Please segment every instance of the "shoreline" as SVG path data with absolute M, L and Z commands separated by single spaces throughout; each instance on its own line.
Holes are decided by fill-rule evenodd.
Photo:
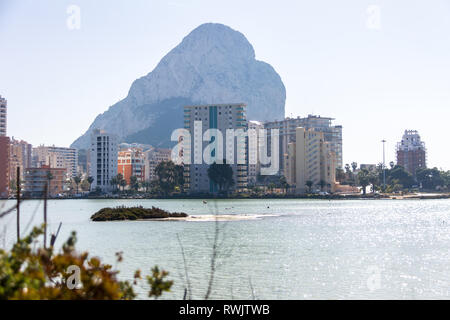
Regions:
M 280 199 L 317 200 L 425 200 L 450 199 L 450 193 L 428 193 L 421 193 L 417 194 L 407 194 L 403 195 L 391 194 L 393 195 L 368 194 L 364 196 L 358 194 L 336 195 L 287 195 L 247 196 L 242 196 L 226 197 L 210 195 L 198 195 L 188 196 L 184 195 L 166 196 L 154 196 L 150 197 L 140 196 L 95 196 L 73 197 L 62 197 L 48 198 L 48 200 L 206 200 L 244 200 L 249 199 L 272 200 Z M 34 197 L 32 198 L 22 198 L 22 200 L 42 200 L 42 198 Z M 14 198 L 0 198 L 0 201 L 5 200 L 17 200 Z

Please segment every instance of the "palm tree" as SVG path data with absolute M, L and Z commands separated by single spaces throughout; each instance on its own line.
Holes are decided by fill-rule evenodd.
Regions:
M 326 185 L 326 181 L 322 180 L 320 180 L 318 184 L 319 188 L 320 186 L 321 191 L 323 191 L 323 189 Z
M 47 174 L 47 195 L 46 195 L 47 197 L 50 191 L 50 184 L 51 180 L 55 179 L 54 178 L 53 173 L 52 175 L 51 171 L 48 171 Z
M 224 160 L 223 164 L 218 164 L 215 162 L 209 166 L 207 173 L 208 173 L 208 177 L 213 183 L 219 187 L 219 192 L 225 191 L 226 193 L 234 184 L 233 171 L 230 165 Z
M 355 172 L 357 168 L 358 165 L 357 162 L 353 162 L 352 161 L 351 166 L 353 170 L 353 172 Z
M 126 181 L 121 173 L 118 173 L 116 177 L 116 184 L 120 187 L 118 188 L 122 187 L 125 187 L 126 185 Z
M 345 171 L 346 173 L 350 173 L 350 168 L 352 167 L 348 164 L 345 164 Z
M 78 195 L 79 188 L 79 185 L 81 181 L 81 177 L 79 176 L 75 176 L 74 178 L 73 176 L 73 181 L 76 185 L 76 190 Z
M 375 193 L 376 186 L 379 184 L 379 176 L 377 172 L 370 172 L 369 175 L 368 179 L 370 184 L 372 184 L 372 193 Z
M 159 184 L 157 190 L 162 191 L 166 196 L 173 192 L 177 186 L 178 186 L 181 191 L 184 183 L 184 176 L 183 174 L 184 170 L 181 165 L 177 165 L 171 161 L 163 161 L 159 163 L 155 169 L 155 173 L 157 177 L 156 183 Z
M 124 191 L 124 189 L 127 184 L 126 180 L 125 179 L 121 179 L 123 180 L 120 180 L 119 184 L 122 188 L 122 191 Z
M 279 183 L 280 183 L 281 188 L 285 190 L 285 193 L 288 193 L 288 190 L 290 186 L 289 185 L 287 182 L 286 178 L 285 176 L 281 176 L 280 179 Z
M 89 184 L 89 191 L 91 191 L 91 186 L 94 181 L 94 178 L 91 176 L 90 175 L 87 179 L 87 181 Z
M 311 193 L 312 187 L 314 183 L 312 182 L 314 181 L 308 180 L 306 182 L 306 186 L 308 187 L 309 191 L 309 193 Z
M 139 188 L 138 178 L 135 176 L 131 176 L 130 179 L 130 185 L 131 189 L 132 189 L 137 191 Z
M 142 186 L 145 190 L 145 193 L 149 192 L 148 191 L 149 186 L 150 188 L 150 182 L 148 181 L 144 181 L 143 183 L 142 181 Z
M 366 195 L 366 188 L 369 184 L 369 175 L 368 171 L 364 170 L 362 170 L 358 173 L 357 177 L 359 185 L 361 186 L 363 191 L 363 195 Z
M 117 176 L 113 177 L 110 179 L 110 183 L 113 187 L 114 185 L 114 191 L 118 190 L 117 189 L 117 185 L 119 184 Z

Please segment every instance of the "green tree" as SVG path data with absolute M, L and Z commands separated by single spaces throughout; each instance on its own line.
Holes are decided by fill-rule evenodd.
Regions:
M 215 162 L 209 166 L 207 173 L 209 178 L 214 184 L 218 186 L 220 192 L 228 192 L 230 188 L 234 185 L 233 171 L 230 165 L 229 166 L 224 159 L 223 164 L 218 164 Z
M 122 187 L 122 192 L 127 184 L 126 180 L 125 180 L 123 175 L 120 173 L 118 173 L 116 177 L 110 180 L 112 180 L 117 183 L 115 184 L 118 185 L 120 190 L 120 187 Z
M 445 185 L 445 181 L 443 177 L 441 176 L 441 172 L 436 168 L 429 169 L 423 168 L 425 169 L 421 169 L 417 170 L 416 175 L 417 180 L 419 184 L 421 184 L 422 188 L 430 190 L 436 190 L 437 187 L 442 187 Z
M 346 179 L 346 175 L 343 169 L 341 168 L 336 168 L 336 180 L 341 183 L 343 183 Z
M 151 187 L 151 182 L 147 181 L 143 181 L 145 182 L 142 182 L 142 186 L 145 190 L 145 193 L 147 193 L 149 188 Z
M 378 172 L 370 172 L 369 175 L 368 179 L 370 184 L 372 185 L 372 193 L 375 193 L 376 189 L 379 184 L 380 181 Z
M 124 191 L 127 184 L 127 181 L 125 179 L 121 179 L 119 183 L 119 186 L 122 187 L 122 191 Z
M 91 176 L 90 175 L 87 179 L 87 181 L 89 185 L 89 191 L 91 191 L 92 183 L 94 182 L 94 178 Z
M 44 248 L 36 245 L 44 231 L 43 227 L 33 229 L 29 235 L 15 243 L 10 251 L 0 250 L 0 300 L 108 300 L 130 300 L 136 297 L 133 287 L 141 279 L 141 273 L 138 269 L 134 275 L 133 283 L 118 280 L 118 271 L 113 270 L 111 265 L 103 264 L 99 258 L 89 256 L 88 252 L 79 253 L 75 250 L 76 236 L 74 232 L 64 244 L 61 252 L 56 252 L 51 241 L 49 248 Z M 146 278 L 150 286 L 149 297 L 159 298 L 164 292 L 169 292 L 174 281 L 166 280 L 168 273 L 155 266 L 152 270 L 152 274 Z M 78 268 L 79 279 L 78 287 L 72 287 L 78 284 L 73 282 L 72 276 L 74 272 L 70 269 L 74 266 Z M 116 253 L 118 263 L 122 261 L 122 254 Z
M 72 179 L 76 186 L 76 192 L 78 195 L 79 189 L 79 185 L 81 182 L 81 178 L 80 176 L 76 176 L 72 178 Z
M 290 186 L 289 185 L 287 182 L 286 177 L 284 176 L 280 176 L 279 183 L 281 188 L 284 189 L 285 193 L 287 193 Z
M 444 185 L 447 190 L 450 189 L 450 170 L 448 171 L 441 171 L 441 176 L 443 180 L 444 184 Z
M 51 180 L 55 179 L 54 178 L 53 173 L 52 175 L 51 171 L 48 171 L 46 176 L 47 178 L 47 193 L 46 197 L 47 196 L 50 194 L 51 190 L 50 191 L 51 185 Z
M 175 165 L 172 161 L 162 161 L 157 165 L 155 169 L 155 173 L 157 176 L 158 189 L 162 191 L 165 196 L 173 192 L 178 185 L 181 189 L 184 183 L 183 167 L 179 165 Z
M 357 180 L 358 184 L 362 187 L 363 195 L 366 195 L 366 187 L 369 185 L 370 181 L 370 175 L 368 171 L 366 170 L 362 170 L 358 172 L 357 176 Z
M 139 189 L 139 185 L 138 178 L 135 176 L 131 176 L 130 179 L 130 185 L 131 189 L 137 191 Z
M 345 164 L 345 171 L 348 175 L 351 171 L 350 168 L 352 167 L 348 164 Z
M 389 182 L 392 186 L 392 180 L 398 180 L 398 184 L 399 184 L 406 188 L 409 188 L 414 185 L 415 181 L 412 175 L 408 172 L 401 166 L 398 166 L 398 165 L 393 168 L 387 171 L 386 173 L 388 177 Z
M 314 185 L 314 182 L 310 180 L 307 180 L 306 183 L 307 188 L 308 187 L 309 192 L 310 194 L 312 190 L 312 186 Z
M 16 179 L 12 179 L 10 182 L 10 190 L 15 193 L 17 190 L 17 184 Z
M 318 184 L 318 187 L 319 185 L 321 191 L 323 191 L 324 188 L 327 184 L 325 180 L 320 180 Z
M 119 184 L 119 181 L 117 176 L 113 177 L 110 180 L 110 184 L 114 187 L 114 191 L 116 191 Z

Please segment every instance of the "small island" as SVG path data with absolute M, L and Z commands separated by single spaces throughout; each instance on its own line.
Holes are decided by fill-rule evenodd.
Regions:
M 115 208 L 104 208 L 100 210 L 91 216 L 91 221 L 108 221 L 131 220 L 141 220 L 160 219 L 181 218 L 185 218 L 189 216 L 185 213 L 171 213 L 162 209 L 153 206 L 152 208 L 145 208 L 141 206 L 137 207 L 130 207 L 120 206 Z

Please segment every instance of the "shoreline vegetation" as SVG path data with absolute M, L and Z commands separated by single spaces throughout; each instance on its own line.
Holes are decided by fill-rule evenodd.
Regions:
M 135 220 L 150 220 L 155 219 L 159 220 L 161 219 L 182 218 L 186 218 L 189 216 L 185 213 L 171 213 L 165 210 L 152 206 L 152 208 L 145 208 L 141 206 L 133 207 L 118 206 L 114 208 L 104 208 L 100 210 L 91 216 L 91 221 L 112 221 Z
M 450 199 L 450 193 L 395 193 L 387 194 L 371 193 L 366 195 L 360 194 L 331 194 L 327 195 L 307 194 L 303 195 L 285 194 L 250 195 L 246 194 L 238 194 L 226 196 L 221 195 L 205 194 L 190 195 L 182 194 L 175 194 L 166 196 L 160 195 L 125 194 L 119 195 L 86 195 L 67 197 L 48 197 L 52 200 L 56 200 L 99 199 L 109 199 L 113 200 L 122 199 L 134 199 L 138 200 L 149 199 L 153 199 L 157 200 L 164 199 L 184 200 L 197 199 L 210 199 L 231 200 L 254 199 L 300 199 L 331 200 L 384 200 L 388 199 L 399 200 L 407 200 Z M 29 197 L 21 199 L 42 199 L 42 197 Z M 16 198 L 5 198 L 4 200 L 12 200 Z

